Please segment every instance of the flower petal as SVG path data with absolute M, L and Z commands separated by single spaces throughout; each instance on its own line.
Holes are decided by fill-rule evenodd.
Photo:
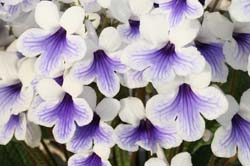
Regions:
M 181 153 L 180 153 L 174 156 L 171 161 L 171 166 L 182 166 L 183 164 L 184 162 L 185 164 L 185 166 L 191 166 L 193 165 L 191 159 L 191 155 L 187 152 L 183 152 Z
M 67 9 L 62 16 L 60 20 L 60 24 L 69 34 L 73 34 L 74 33 L 78 31 L 76 30 L 79 30 L 83 23 L 85 16 L 85 12 L 83 8 L 78 6 L 74 6 Z M 73 18 L 75 19 L 72 19 Z
M 47 1 L 41 1 L 41 2 L 37 4 L 35 12 L 35 19 L 37 24 L 41 27 L 46 30 L 53 30 L 59 26 L 59 11 L 57 7 L 53 2 Z
M 109 98 L 104 98 L 97 106 L 95 110 L 98 115 L 99 115 L 102 120 L 108 122 L 108 121 L 112 121 L 117 115 L 119 110 L 120 110 L 120 103 L 117 99 Z
M 150 159 L 146 161 L 144 166 L 169 166 L 166 162 L 159 158 L 157 158 L 153 157 L 155 158 L 150 158 Z
M 129 97 L 120 100 L 121 106 L 121 107 L 120 111 L 119 116 L 123 122 L 126 122 L 131 124 L 134 125 L 138 124 L 141 119 L 145 118 L 145 111 L 143 104 L 141 100 L 135 97 Z
M 241 97 L 240 103 L 239 114 L 246 119 L 250 120 L 250 105 L 248 101 L 250 96 L 250 89 L 246 90 L 248 91 L 245 91 Z
M 38 147 L 40 144 L 41 139 L 42 135 L 40 126 L 37 125 L 32 122 L 29 122 L 28 120 L 27 125 L 27 130 L 25 138 L 26 145 L 27 144 L 32 148 Z
M 117 30 L 113 27 L 108 27 L 104 29 L 103 29 L 99 37 L 99 45 L 104 49 L 110 52 L 112 52 L 118 49 L 121 45 L 121 37 Z

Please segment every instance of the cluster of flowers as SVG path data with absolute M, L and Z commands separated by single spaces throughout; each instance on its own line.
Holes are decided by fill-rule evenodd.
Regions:
M 121 149 L 132 152 L 137 151 L 140 147 L 158 155 L 146 161 L 145 166 L 165 166 L 169 165 L 162 152 L 162 148 L 167 149 L 179 146 L 183 140 L 191 142 L 201 139 L 205 130 L 205 120 L 217 120 L 222 126 L 216 131 L 211 147 L 214 154 L 219 157 L 231 157 L 235 155 L 237 149 L 239 161 L 245 166 L 249 165 L 250 161 L 250 90 L 246 91 L 243 95 L 239 106 L 233 97 L 225 94 L 215 85 L 210 82 L 226 83 L 228 75 L 227 63 L 234 69 L 250 72 L 249 56 L 250 52 L 250 0 L 240 0 L 224 1 L 219 4 L 221 10 L 229 10 L 231 20 L 218 12 L 209 12 L 205 9 L 211 9 L 212 0 L 68 0 L 49 1 L 29 0 L 1 0 L 0 17 L 10 25 L 17 39 L 10 44 L 7 49 L 0 52 L 0 144 L 7 144 L 15 134 L 16 140 L 25 140 L 28 145 L 34 147 L 40 145 L 41 133 L 39 126 L 53 127 L 53 136 L 58 143 L 66 144 L 67 149 L 75 154 L 68 161 L 69 166 L 111 165 L 108 160 L 111 147 L 117 144 Z M 145 108 L 142 99 L 134 97 L 129 97 L 119 100 L 113 98 L 120 91 L 120 84 L 131 89 L 144 87 L 151 83 L 158 93 L 146 101 Z M 183 152 L 172 159 L 171 166 L 192 166 L 190 154 Z M 96 82 L 98 89 L 105 97 L 97 104 L 97 98 L 95 90 L 88 85 L 92 82 Z M 100 29 L 100 25 L 106 18 L 112 22 L 119 21 L 119 25 L 107 27 Z M 123 123 L 114 128 L 110 124 L 118 115 Z M 101 15 L 106 16 L 101 21 Z

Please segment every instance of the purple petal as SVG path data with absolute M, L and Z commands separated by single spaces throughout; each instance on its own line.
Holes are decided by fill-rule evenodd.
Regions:
M 62 101 L 58 103 L 50 102 L 46 102 L 46 101 L 40 104 L 35 114 L 36 118 L 38 122 L 36 123 L 46 126 L 51 127 L 55 125 L 53 132 L 54 135 L 56 140 L 61 143 L 64 143 L 70 140 L 73 136 L 75 129 L 76 129 L 75 122 L 82 125 L 90 122 L 92 118 L 93 114 L 90 108 L 87 104 L 85 100 L 81 99 L 75 99 L 73 100 L 71 96 L 69 94 L 65 94 L 65 95 Z
M 177 146 L 181 143 L 179 139 L 177 139 L 177 133 L 175 129 L 167 128 L 165 128 L 153 125 L 148 119 L 144 120 L 141 120 L 138 127 L 134 127 L 130 125 L 125 125 L 121 124 L 116 128 L 117 138 L 118 143 L 119 147 L 125 150 L 131 151 L 135 151 L 138 150 L 138 145 L 142 146 L 144 149 L 149 150 L 153 152 L 157 152 L 157 143 L 166 148 L 169 148 Z
M 90 154 L 89 156 L 85 156 L 75 155 L 70 158 L 69 161 L 68 165 L 71 166 L 108 166 L 110 165 L 102 161 L 102 159 L 95 153 Z
M 96 77 L 96 79 L 97 85 L 99 89 L 105 96 L 112 97 L 118 93 L 120 85 L 119 84 L 119 79 L 115 72 L 121 70 L 125 68 L 125 65 L 121 64 L 119 60 L 113 59 L 112 59 L 102 50 L 98 50 L 94 52 L 94 58 L 92 62 L 90 64 L 83 67 L 80 66 L 73 69 L 73 74 L 76 78 L 76 79 L 84 81 L 84 79 L 86 79 L 92 81 L 92 79 Z
M 67 145 L 67 149 L 73 152 L 78 153 L 83 152 L 91 148 L 94 142 L 95 142 L 95 146 L 97 144 L 101 144 L 107 146 L 113 146 L 114 142 L 113 138 L 113 130 L 110 126 L 101 124 L 104 122 L 100 122 L 100 117 L 96 114 L 94 114 L 94 117 L 92 121 L 88 125 L 80 127 L 78 125 L 77 127 L 74 135 L 70 142 Z
M 160 96 L 155 98 L 155 105 L 150 112 L 151 118 L 157 121 L 161 121 L 163 123 L 169 119 L 177 120 L 178 128 L 183 139 L 188 141 L 192 141 L 200 139 L 203 134 L 205 127 L 204 121 L 199 113 L 202 113 L 207 119 L 211 120 L 217 118 L 224 113 L 227 108 L 227 102 L 225 98 L 217 88 L 210 87 L 199 92 L 194 92 L 188 84 L 182 84 L 179 88 L 178 92 L 175 96 L 171 97 L 165 101 L 159 102 L 157 98 L 161 98 Z
M 223 52 L 223 45 L 219 43 L 202 43 L 198 41 L 195 42 L 196 47 L 201 53 L 209 64 L 211 68 L 212 72 L 212 81 L 219 82 L 226 82 L 228 74 L 228 69 L 226 65 L 225 64 L 225 58 Z

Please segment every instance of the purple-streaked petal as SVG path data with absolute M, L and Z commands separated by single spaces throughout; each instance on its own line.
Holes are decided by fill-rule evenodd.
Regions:
M 10 22 L 14 20 L 18 17 L 21 12 L 21 5 L 19 4 L 15 4 L 17 5 L 4 5 L 4 8 L 7 13 L 4 15 L 3 15 L 2 19 L 8 22 Z
M 25 139 L 26 131 L 26 119 L 24 114 L 20 114 L 18 115 L 12 115 L 6 124 L 1 126 L 0 129 L 0 144 L 6 145 L 12 138 L 14 135 L 15 134 L 16 139 L 19 140 L 23 140 Z
M 204 121 L 199 113 L 202 113 L 204 117 L 210 120 L 217 118 L 221 115 L 227 110 L 228 106 L 227 100 L 223 94 L 217 89 L 213 87 L 204 88 L 198 91 L 193 91 L 188 84 L 182 84 L 179 89 L 176 95 L 170 94 L 172 95 L 167 95 L 164 101 L 164 95 L 155 96 L 152 100 L 150 104 L 150 109 L 148 109 L 148 114 L 152 121 L 160 122 L 164 123 L 166 120 L 170 119 L 177 120 L 178 130 L 184 140 L 192 141 L 197 140 L 202 137 L 203 133 L 205 129 L 205 125 Z
M 39 74 L 52 75 L 59 71 L 63 69 L 63 63 L 66 62 L 72 63 L 82 58 L 86 50 L 86 48 L 84 40 L 78 36 L 71 35 L 69 36 L 66 35 L 66 31 L 62 28 L 58 28 L 55 32 L 49 33 L 43 30 L 37 29 L 33 29 L 29 30 L 22 34 L 18 42 L 18 47 L 19 51 L 26 55 L 31 55 L 35 56 L 41 53 L 41 55 L 38 59 L 36 63 L 36 69 Z
M 14 113 L 18 113 L 27 110 L 32 100 L 33 93 L 32 89 L 28 88 L 22 88 L 22 84 L 19 82 L 15 82 L 17 83 L 13 83 L 1 84 L 0 87 L 0 113 L 1 111 L 0 122 L 1 124 L 6 122 L 10 117 L 10 115 Z
M 73 69 L 73 76 L 78 80 L 85 82 L 87 82 L 83 80 L 87 79 L 89 84 L 95 77 L 96 79 L 97 85 L 99 89 L 104 95 L 108 97 L 112 97 L 118 93 L 120 87 L 119 83 L 119 79 L 116 73 L 115 72 L 121 70 L 125 68 L 125 65 L 121 64 L 119 60 L 115 59 L 111 59 L 103 50 L 98 50 L 93 53 L 94 58 L 90 63 L 89 65 L 86 65 L 82 67 L 81 68 L 81 64 L 80 64 L 74 68 Z
M 134 151 L 138 150 L 138 145 L 149 151 L 156 152 L 157 150 L 157 144 L 165 148 L 170 148 L 178 146 L 181 142 L 181 140 L 178 135 L 176 131 L 175 127 L 169 127 L 171 126 L 163 127 L 157 126 L 153 124 L 147 119 L 145 120 L 141 120 L 138 126 L 135 127 L 131 125 L 127 125 L 121 124 L 115 129 L 117 136 L 117 143 L 120 148 L 126 150 L 130 151 Z
M 140 21 L 138 20 L 133 20 L 132 19 L 128 20 L 129 23 L 127 24 L 119 25 L 117 28 L 118 31 L 122 37 L 123 40 L 128 43 L 132 41 L 136 40 L 140 37 L 140 33 L 139 29 L 140 25 Z
M 111 166 L 111 164 L 107 161 L 103 161 L 102 158 L 95 153 L 92 153 L 88 155 L 84 155 L 76 154 L 74 155 L 69 159 L 68 164 L 70 166 Z
M 152 48 L 148 43 L 142 42 L 138 42 L 130 46 L 125 50 L 127 58 L 126 61 L 127 65 L 136 70 L 144 70 L 145 77 L 152 81 L 152 82 L 157 81 L 170 81 L 174 79 L 176 74 L 181 75 L 186 75 L 192 73 L 196 73 L 202 70 L 205 66 L 205 62 L 203 58 L 200 54 L 196 49 L 192 47 L 184 48 L 176 50 L 175 45 L 169 42 L 165 46 L 158 48 Z
M 170 0 L 164 0 L 166 1 L 161 1 L 158 8 L 164 11 L 165 12 L 169 13 L 169 20 L 170 26 L 174 26 L 180 23 L 186 17 L 190 19 L 194 19 L 200 17 L 203 13 L 203 7 L 198 0 L 186 0 L 182 1 Z
M 248 60 L 250 52 L 250 34 L 246 33 L 235 33 L 234 31 L 233 36 L 233 40 L 225 43 L 224 48 L 224 50 L 223 50 L 228 64 L 232 66 L 234 69 L 246 71 L 247 70 Z
M 95 143 L 95 145 L 102 145 L 106 146 L 111 147 L 114 145 L 114 133 L 112 127 L 100 121 L 100 117 L 96 114 L 95 114 L 93 119 L 88 125 L 80 127 L 81 126 L 77 126 L 75 133 L 73 137 L 69 143 L 67 145 L 67 149 L 71 151 L 76 153 L 80 153 L 85 151 L 89 149 L 93 146 L 93 143 Z
M 195 43 L 196 48 L 201 52 L 201 53 L 209 64 L 211 68 L 212 72 L 212 81 L 217 82 L 222 82 L 222 83 L 227 81 L 228 71 L 228 69 L 226 65 L 225 64 L 225 58 L 223 52 L 223 48 L 222 44 L 218 43 L 204 43 L 197 41 Z
M 76 128 L 75 123 L 75 122 L 79 125 L 83 125 L 88 123 L 91 121 L 93 114 L 90 108 L 84 99 L 73 99 L 69 94 L 65 94 L 63 100 L 59 102 L 55 101 L 46 101 L 41 103 L 32 115 L 33 115 L 32 119 L 37 123 L 44 126 L 51 127 L 54 125 L 56 126 L 53 129 L 53 133 L 56 140 L 61 143 L 64 143 L 68 141 L 72 138 Z

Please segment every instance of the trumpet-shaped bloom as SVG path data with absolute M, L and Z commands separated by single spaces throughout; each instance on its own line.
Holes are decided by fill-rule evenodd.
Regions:
M 151 120 L 147 115 L 148 103 L 146 107 L 146 112 L 145 112 L 143 104 L 138 98 L 130 97 L 121 100 L 121 110 L 119 116 L 123 122 L 129 123 L 127 124 L 121 124 L 117 126 L 115 130 L 117 137 L 117 143 L 120 148 L 129 151 L 137 151 L 140 146 L 145 149 L 154 153 L 157 151 L 157 144 L 164 148 L 170 148 L 178 146 L 182 141 L 178 135 L 175 126 L 175 122 L 170 120 L 171 123 L 165 124 L 155 123 L 151 121 Z
M 120 54 L 118 51 L 117 55 L 112 55 L 111 52 L 113 52 L 119 48 L 121 44 L 121 39 L 117 31 L 113 27 L 109 27 L 104 29 L 100 35 L 99 42 L 96 34 L 90 37 L 94 46 L 93 48 L 89 48 L 90 50 L 90 54 L 88 60 L 87 58 L 75 65 L 72 69 L 71 73 L 75 79 L 85 84 L 89 84 L 94 81 L 96 81 L 98 88 L 101 92 L 103 94 L 108 97 L 112 97 L 116 95 L 119 91 L 120 87 L 120 81 L 118 76 L 115 72 L 124 72 L 126 66 L 120 62 Z M 88 32 L 91 32 L 90 27 Z
M 73 155 L 73 156 L 69 158 L 68 163 L 69 166 L 91 166 L 89 165 L 98 166 L 111 166 L 110 162 L 108 160 L 110 152 L 110 149 L 104 146 L 100 147 L 101 146 L 95 146 L 92 151 L 87 152 Z
M 170 83 L 172 86 L 168 92 L 167 90 L 165 94 L 160 94 L 153 97 L 149 102 L 148 114 L 151 118 L 153 122 L 157 122 L 162 123 L 170 119 L 176 120 L 177 124 L 177 130 L 183 139 L 187 141 L 194 141 L 199 139 L 202 137 L 205 130 L 205 122 L 202 117 L 202 116 L 209 120 L 212 120 L 217 118 L 224 113 L 225 113 L 228 107 L 228 103 L 225 97 L 222 92 L 218 89 L 214 87 L 208 87 L 210 80 L 205 80 L 208 76 L 205 72 L 195 76 L 191 76 L 183 81 L 181 81 L 174 86 L 173 83 Z M 174 88 L 176 85 L 178 88 Z
M 229 158 L 235 155 L 237 150 L 238 152 L 238 158 L 242 165 L 245 166 L 249 165 L 250 159 L 250 146 L 249 148 L 250 142 L 249 143 L 250 137 L 249 132 L 250 126 L 250 115 L 249 104 L 248 100 L 249 100 L 250 91 L 248 90 L 242 95 L 240 103 L 240 107 L 238 104 L 235 99 L 231 96 L 228 96 L 229 105 L 229 109 L 228 112 L 217 119 L 218 121 L 222 126 L 218 128 L 215 134 L 212 144 L 212 150 L 213 152 L 216 156 Z
M 85 87 L 84 91 L 85 91 L 84 95 L 89 104 L 90 102 L 92 107 L 94 111 L 94 115 L 92 120 L 89 124 L 82 126 L 77 126 L 76 130 L 73 137 L 72 138 L 67 144 L 67 149 L 75 153 L 81 153 L 92 148 L 93 145 L 101 146 L 110 147 L 114 146 L 115 142 L 115 137 L 113 128 L 105 122 L 112 121 L 116 116 L 117 115 L 120 108 L 120 104 L 118 100 L 110 98 L 104 98 L 96 107 L 96 96 L 95 92 L 92 88 L 88 87 Z
M 138 71 L 143 71 L 143 74 L 146 79 L 153 82 L 157 82 L 170 81 L 174 79 L 176 75 L 185 76 L 194 73 L 198 73 L 202 71 L 205 65 L 205 59 L 201 56 L 199 51 L 195 47 L 191 46 L 183 47 L 193 40 L 197 34 L 200 26 L 198 22 L 194 21 L 189 22 L 189 21 L 186 22 L 179 27 L 172 31 L 166 36 L 159 36 L 147 30 L 146 26 L 147 27 L 152 26 L 147 24 L 156 17 L 149 16 L 148 18 L 145 18 L 144 22 L 143 33 L 148 40 L 142 40 L 133 43 L 127 47 L 124 51 L 124 62 L 131 68 Z M 186 29 L 192 27 L 189 34 L 183 33 Z M 153 44 L 147 41 L 151 41 L 157 44 Z
M 34 59 L 25 60 L 19 61 L 15 53 L 2 52 L 0 56 L 0 61 L 5 63 L 1 63 L 1 67 L 0 78 L 2 79 L 0 82 L 0 114 L 1 112 L 0 120 L 0 124 L 3 124 L 7 122 L 12 114 L 16 114 L 27 110 L 29 107 L 32 101 L 33 97 L 33 88 L 31 84 L 32 81 L 34 77 L 33 68 L 32 64 L 34 64 Z
M 232 2 L 229 8 L 229 12 L 231 17 L 236 20 L 240 22 L 249 22 L 250 20 L 250 13 L 249 15 L 250 9 L 250 2 L 247 0 L 232 0 Z
M 73 62 L 81 59 L 85 55 L 86 49 L 86 45 L 84 39 L 79 36 L 74 34 L 82 25 L 84 17 L 84 10 L 80 7 L 75 6 L 68 9 L 63 14 L 59 20 L 59 12 L 56 5 L 49 1 L 41 1 L 37 6 L 35 12 L 35 18 L 36 22 L 41 28 L 30 29 L 24 32 L 19 38 L 17 44 L 18 50 L 26 56 L 28 57 L 32 57 L 40 55 L 35 64 L 37 74 L 53 76 L 65 68 L 71 66 Z
M 201 17 L 203 13 L 203 7 L 199 0 L 157 0 L 156 1 L 159 7 L 155 10 L 159 10 L 162 13 L 166 14 L 168 16 L 169 24 L 172 28 L 173 27 L 179 24 L 185 19 L 195 19 Z
M 89 105 L 84 98 L 80 96 L 83 87 L 76 82 L 67 75 L 63 75 L 65 76 L 60 76 L 54 79 L 46 78 L 42 79 L 37 83 L 36 88 L 37 92 L 42 99 L 37 103 L 38 105 L 29 112 L 30 120 L 37 124 L 48 127 L 54 126 L 53 130 L 53 134 L 55 138 L 55 140 L 61 143 L 66 143 L 72 138 L 74 133 L 76 129 L 76 125 L 81 126 L 88 124 L 93 118 L 93 113 Z

